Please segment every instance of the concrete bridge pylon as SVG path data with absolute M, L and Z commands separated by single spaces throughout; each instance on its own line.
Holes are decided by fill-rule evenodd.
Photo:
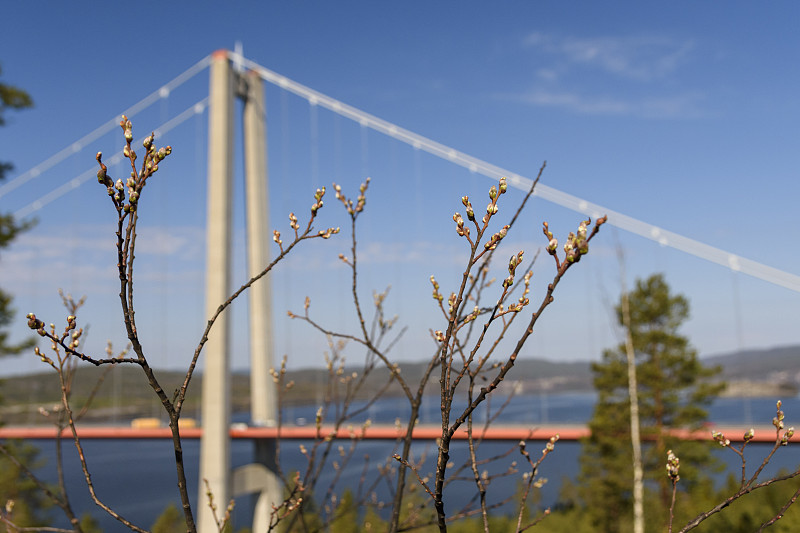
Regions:
M 206 284 L 206 315 L 210 317 L 232 292 L 231 281 L 234 128 L 234 98 L 244 101 L 244 142 L 248 276 L 258 274 L 269 262 L 269 215 L 265 101 L 262 79 L 254 73 L 238 71 L 232 67 L 227 50 L 219 50 L 213 54 L 210 64 Z M 216 522 L 209 506 L 208 491 L 212 493 L 220 520 L 230 498 L 251 492 L 258 494 L 253 525 L 253 531 L 265 531 L 272 504 L 280 501 L 281 490 L 275 471 L 274 441 L 256 440 L 254 463 L 231 472 L 230 449 L 231 399 L 230 363 L 230 322 L 223 312 L 212 329 L 205 347 L 202 389 L 202 427 L 197 514 L 198 532 L 203 533 L 218 532 Z M 249 328 L 251 364 L 251 417 L 253 425 L 264 426 L 274 425 L 276 420 L 276 393 L 269 371 L 273 364 L 271 294 L 269 277 L 264 277 L 250 288 Z

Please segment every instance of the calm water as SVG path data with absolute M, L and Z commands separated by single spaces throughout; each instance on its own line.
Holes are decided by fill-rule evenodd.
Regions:
M 84 444 L 97 493 L 108 504 L 140 526 L 148 528 L 170 502 L 178 502 L 171 442 L 164 440 L 86 440 Z M 513 399 L 499 422 L 526 424 L 584 423 L 590 418 L 595 397 L 591 392 L 574 394 L 526 395 Z M 709 412 L 712 424 L 740 424 L 744 432 L 750 425 L 768 425 L 775 415 L 775 400 L 722 398 L 716 401 Z M 561 441 L 540 469 L 540 475 L 550 480 L 542 490 L 542 504 L 549 505 L 556 503 L 561 479 L 577 475 L 580 444 Z M 90 501 L 71 442 L 65 444 L 67 482 L 74 507 L 81 512 L 87 511 L 97 518 L 107 532 L 121 529 Z M 339 487 L 357 487 L 364 464 L 362 457 L 369 455 L 368 471 L 375 472 L 376 466 L 392 453 L 391 442 L 364 442 L 339 482 Z M 386 400 L 376 404 L 367 415 L 377 422 L 392 422 L 407 415 L 400 400 Z M 199 440 L 187 440 L 184 444 L 184 455 L 193 501 L 197 496 L 197 465 L 199 461 Z M 800 463 L 800 446 L 791 445 L 778 453 L 767 476 L 781 467 L 794 468 Z M 303 468 L 306 462 L 298 450 L 299 442 L 284 442 L 281 462 L 286 470 Z M 249 463 L 253 454 L 251 441 L 234 440 L 232 444 L 232 464 L 234 468 Z M 35 441 L 47 463 L 39 472 L 46 480 L 55 481 L 53 442 Z M 783 399 L 787 425 L 800 426 L 800 399 Z M 286 409 L 283 416 L 287 423 L 314 419 L 316 407 Z M 250 498 L 238 499 L 235 515 L 236 525 L 247 526 L 252 510 Z M 432 398 L 423 405 L 422 423 L 437 423 L 438 399 Z M 417 443 L 413 451 L 417 458 L 425 454 L 432 469 L 436 451 L 434 443 Z M 498 498 L 515 490 L 517 477 L 505 482 L 496 482 L 489 493 Z M 515 443 L 485 443 L 481 449 L 484 457 L 502 453 Z M 720 455 L 735 470 L 739 464 L 731 452 L 719 449 Z M 758 461 L 769 445 L 751 446 L 752 461 Z M 453 485 L 453 492 L 472 496 L 472 482 L 466 482 L 461 487 Z M 498 463 L 498 469 L 505 469 L 511 461 L 522 459 L 517 451 Z M 542 443 L 530 443 L 528 449 L 535 458 L 541 452 Z M 333 472 L 325 472 L 322 487 L 332 480 Z M 463 446 L 453 452 L 456 460 L 466 452 Z M 53 517 L 60 521 L 60 513 L 52 511 Z

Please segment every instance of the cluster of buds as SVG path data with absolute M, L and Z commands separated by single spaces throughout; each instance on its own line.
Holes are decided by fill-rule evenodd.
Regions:
M 530 301 L 526 298 L 522 299 L 524 303 L 512 303 L 508 305 L 507 310 L 509 312 L 518 312 L 522 310 L 523 308 Z
M 284 518 L 299 507 L 305 499 L 301 496 L 304 494 L 305 488 L 300 477 L 300 473 L 296 472 L 293 479 L 295 487 L 291 492 L 293 494 L 300 494 L 299 497 L 290 496 L 284 503 L 277 507 L 273 503 L 271 516 L 276 517 L 270 520 L 271 529 L 274 524 L 273 521 L 276 518 L 279 520 Z M 284 512 L 280 513 L 281 508 L 285 508 Z
M 336 199 L 340 201 L 351 216 L 358 215 L 364 208 L 366 200 L 365 194 L 371 180 L 369 177 L 359 187 L 359 194 L 354 204 L 353 200 L 348 198 L 341 193 L 341 186 L 334 183 L 334 188 L 336 195 Z
M 315 426 L 318 432 L 321 428 L 321 427 L 323 419 L 323 410 L 322 406 L 319 406 L 315 416 Z
M 783 403 L 779 400 L 776 404 L 776 408 L 777 412 L 775 417 L 772 422 L 774 426 L 775 426 L 777 430 L 782 430 L 784 427 L 784 413 L 781 408 Z
M 553 235 L 553 234 L 549 229 L 549 224 L 545 221 L 543 224 L 543 231 L 545 235 L 549 241 L 547 248 L 547 250 L 550 255 L 554 255 L 557 253 L 558 241 Z
M 454 311 L 457 299 L 457 296 L 455 292 L 451 292 L 450 296 L 448 298 L 448 311 L 450 315 L 452 315 Z
M 384 319 L 383 304 L 388 295 L 389 287 L 388 289 L 382 292 L 373 291 L 373 299 L 378 317 L 378 322 L 379 328 L 383 331 L 390 329 L 399 319 L 397 315 L 388 320 Z
M 319 230 L 317 236 L 326 239 L 330 238 L 333 234 L 338 234 L 340 230 L 339 226 L 335 228 L 328 228 L 325 230 Z
M 327 189 L 323 186 L 322 188 L 316 190 L 314 195 L 315 203 L 311 207 L 311 211 L 312 217 L 315 217 L 317 212 L 323 205 L 323 198 Z
M 667 474 L 670 479 L 675 484 L 680 478 L 679 474 L 680 462 L 679 458 L 674 454 L 672 450 L 668 450 L 668 454 L 666 466 Z
M 466 214 L 468 218 L 471 222 L 475 222 L 475 216 L 473 208 L 468 196 L 462 196 L 462 203 L 466 209 Z
M 580 223 L 577 233 L 570 232 L 565 243 L 563 248 L 566 255 L 565 258 L 568 263 L 571 263 L 579 261 L 581 256 L 588 253 L 587 226 L 590 222 L 590 220 L 585 220 Z
M 482 220 L 484 227 L 488 223 L 492 216 L 498 212 L 497 202 L 499 195 L 504 194 L 507 190 L 506 177 L 500 177 L 499 186 L 494 185 L 490 188 L 489 195 L 490 201 L 486 209 L 486 213 Z M 467 219 L 477 225 L 474 209 L 468 196 L 463 196 L 461 200 L 466 210 Z M 461 236 L 469 236 L 470 232 L 469 228 L 464 226 L 464 222 L 462 216 L 458 213 L 454 213 L 453 218 L 457 225 L 457 233 Z
M 293 212 L 289 214 L 290 226 L 295 232 L 295 236 L 297 236 L 299 228 L 299 224 L 296 216 Z M 282 247 L 281 233 L 277 230 L 273 230 L 273 241 L 277 244 Z M 317 200 L 319 204 L 319 208 L 322 204 L 321 199 L 321 194 L 318 200 L 315 194 L 315 200 Z M 324 187 L 321 191 L 322 194 L 324 194 Z M 314 208 L 312 206 L 312 212 L 314 212 Z M 320 190 L 316 191 L 319 195 Z
M 499 182 L 499 186 L 493 185 L 489 191 L 489 195 L 490 201 L 486 208 L 486 213 L 482 219 L 482 228 L 476 220 L 474 209 L 468 196 L 464 196 L 460 199 L 466 210 L 466 216 L 468 220 L 474 224 L 478 232 L 478 239 L 482 236 L 487 227 L 490 220 L 498 211 L 497 203 L 499 196 L 507 191 L 507 185 L 506 178 L 502 177 Z M 459 236 L 466 237 L 469 242 L 473 244 L 470 238 L 470 228 L 465 225 L 464 217 L 457 211 L 453 216 L 453 220 L 456 224 L 456 231 Z M 484 245 L 484 252 L 487 251 L 495 250 L 500 241 L 506 236 L 510 226 L 506 225 L 501 230 L 494 234 Z
M 158 170 L 158 163 L 170 155 L 172 150 L 171 146 L 157 148 L 154 143 L 154 132 L 144 139 L 143 146 L 146 151 L 145 160 L 141 170 L 137 173 L 135 169 L 135 163 L 137 156 L 131 145 L 133 138 L 131 121 L 123 114 L 120 126 L 123 130 L 126 144 L 123 150 L 123 155 L 130 160 L 132 168 L 129 178 L 124 182 L 121 178 L 114 182 L 107 174 L 108 169 L 102 161 L 102 152 L 97 152 L 96 159 L 100 167 L 97 173 L 98 182 L 106 187 L 108 194 L 114 201 L 116 205 L 126 213 L 135 210 L 139 197 L 147 179 Z M 125 192 L 127 186 L 127 205 Z
M 533 487 L 539 489 L 540 489 L 545 485 L 548 483 L 548 478 L 542 477 L 536 479 L 533 483 Z M 547 509 L 543 512 L 546 514 L 544 515 L 549 514 L 550 509 Z
M 457 225 L 457 234 L 460 236 L 469 236 L 470 232 L 469 228 L 464 226 L 464 222 L 463 218 L 460 213 L 456 212 L 453 216 L 453 220 Z
M 286 370 L 286 365 L 287 357 L 284 355 L 283 359 L 282 357 L 280 368 L 276 370 L 274 367 L 269 370 L 275 384 L 277 384 L 285 378 Z
M 543 454 L 547 454 L 553 451 L 555 446 L 555 444 L 559 439 L 560 437 L 558 433 L 550 438 L 545 447 L 543 450 Z
M 67 326 L 65 329 L 64 336 L 69 335 L 71 339 L 69 345 L 68 345 L 70 349 L 76 349 L 80 343 L 80 339 L 83 332 L 82 328 L 76 330 L 76 317 L 73 315 L 69 315 L 67 318 Z
M 55 364 L 52 359 L 47 356 L 42 352 L 38 346 L 34 346 L 34 352 L 37 357 L 44 363 L 48 364 L 52 367 L 55 368 Z
M 485 250 L 494 250 L 500 242 L 507 234 L 508 230 L 510 227 L 509 225 L 505 225 L 500 231 L 492 235 L 491 239 L 484 245 Z
M 312 219 L 323 205 L 323 201 L 322 199 L 325 193 L 325 186 L 320 189 L 317 189 L 314 196 L 315 201 L 311 208 L 312 215 Z M 290 226 L 294 231 L 295 237 L 295 242 L 301 239 L 299 235 L 299 224 L 296 216 L 293 212 L 289 214 Z M 312 237 L 319 237 L 324 239 L 328 239 L 333 235 L 339 233 L 340 228 L 336 227 L 337 228 L 328 228 L 325 230 L 319 230 L 317 234 Z M 283 253 L 281 232 L 277 230 L 273 230 L 273 240 L 280 248 Z M 308 228 L 310 231 L 310 222 Z
M 388 288 L 387 291 L 381 292 L 373 291 L 373 301 L 376 308 L 380 308 L 385 300 L 388 293 Z
M 27 324 L 29 328 L 36 331 L 41 336 L 45 336 L 44 323 L 36 317 L 35 313 L 28 313 L 26 317 L 28 320 Z
M 498 209 L 496 204 L 498 195 L 498 190 L 497 186 L 492 186 L 489 193 L 491 202 L 487 206 L 486 214 L 483 218 L 484 226 L 492 216 L 497 213 Z M 452 216 L 457 225 L 457 235 L 469 237 L 470 233 L 470 229 L 466 227 L 463 218 L 458 211 Z M 465 208 L 467 219 L 471 222 L 475 223 L 477 228 L 474 209 L 468 196 L 464 196 L 460 199 Z M 505 192 L 506 188 L 504 179 L 502 177 L 500 191 Z
M 712 437 L 714 441 L 715 441 L 723 447 L 728 447 L 731 443 L 729 439 L 727 439 L 723 433 L 718 431 L 712 430 Z
M 55 325 L 51 323 L 49 327 L 50 332 L 46 331 L 44 322 L 37 318 L 33 312 L 26 315 L 28 327 L 37 332 L 37 334 L 43 337 L 47 337 L 52 340 L 51 349 L 58 354 L 59 345 L 63 346 L 69 351 L 73 351 L 78 348 L 83 332 L 83 328 L 77 328 L 76 316 L 70 315 L 66 317 L 67 324 L 63 331 L 60 335 L 56 335 L 56 330 Z M 37 346 L 33 349 L 35 354 L 43 362 L 55 367 L 53 360 L 48 357 Z
M 520 251 L 517 255 L 512 255 L 510 259 L 508 264 L 508 268 L 509 276 L 504 280 L 503 285 L 504 288 L 507 288 L 513 285 L 515 272 L 517 267 L 522 261 L 524 252 Z
M 154 142 L 154 134 L 152 131 L 151 134 L 143 140 L 143 146 L 147 152 L 145 163 L 145 168 L 147 171 L 154 172 L 158 170 L 158 163 L 171 154 L 171 146 L 157 148 Z
M 518 302 L 518 306 L 521 307 L 529 304 L 530 300 L 527 296 L 530 291 L 530 281 L 533 274 L 532 270 L 529 270 L 523 277 L 524 288 L 522 294 L 519 298 Z
M 785 415 L 781 408 L 782 408 L 782 403 L 779 399 L 776 404 L 776 416 L 773 420 L 773 424 L 778 432 L 784 428 L 784 419 Z M 782 446 L 786 446 L 794 434 L 794 427 L 791 427 L 786 430 L 781 438 L 780 443 Z
M 474 320 L 478 317 L 480 313 L 480 309 L 478 306 L 474 306 L 473 311 L 467 315 L 464 319 L 464 324 L 468 323 Z
M 592 220 L 588 219 L 580 222 L 577 233 L 570 232 L 563 247 L 565 254 L 565 263 L 569 264 L 578 262 L 582 256 L 588 253 L 589 249 L 589 241 L 591 237 L 588 233 L 588 227 Z M 546 248 L 549 254 L 557 257 L 558 241 L 550 230 L 547 222 L 543 222 L 543 232 L 548 240 L 548 244 Z M 595 221 L 595 227 L 592 234 L 597 231 L 599 227 L 607 221 L 607 217 L 603 216 Z
M 507 190 L 507 183 L 505 177 L 501 177 L 499 181 L 499 188 L 496 186 L 492 186 L 489 192 L 490 202 L 487 207 L 487 213 L 483 219 L 484 224 L 486 224 L 492 216 L 498 212 L 498 208 L 496 204 L 500 194 L 504 194 Z
M 443 297 L 439 291 L 439 285 L 434 276 L 432 275 L 431 274 L 430 280 L 433 286 L 433 299 L 441 303 L 443 301 Z

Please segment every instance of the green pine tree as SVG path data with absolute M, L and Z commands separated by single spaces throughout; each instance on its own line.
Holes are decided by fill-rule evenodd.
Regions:
M 38 458 L 39 450 L 24 441 L 3 441 L 3 448 L 15 458 L 13 460 L 4 454 L 0 454 L 0 505 L 4 506 L 11 521 L 18 527 L 26 527 L 45 526 L 49 524 L 50 520 L 48 509 L 52 507 L 52 503 L 44 494 L 36 483 L 28 477 L 18 463 L 32 469 L 42 465 Z M 13 531 L 4 525 L 0 525 L 0 531 Z
M 13 319 L 13 311 L 11 307 L 12 297 L 0 289 L 0 356 L 16 354 L 32 346 L 33 340 L 28 340 L 15 344 L 11 343 L 6 329 Z M 5 112 L 10 109 L 23 109 L 32 106 L 32 100 L 26 92 L 12 86 L 0 83 L 0 126 L 5 124 Z M 0 214 L 0 250 L 5 249 L 19 233 L 28 228 L 29 224 L 18 224 L 10 214 Z M 4 179 L 7 172 L 13 168 L 10 162 L 0 161 L 0 182 Z
M 330 533 L 358 533 L 360 530 L 359 517 L 359 511 L 357 506 L 355 505 L 353 492 L 348 488 L 342 493 L 340 502 L 329 528 Z
M 26 92 L 16 87 L 0 83 L 0 126 L 5 125 L 5 112 L 9 109 L 17 110 L 31 107 L 33 104 L 30 95 Z M 14 167 L 8 162 L 0 161 L 0 180 L 5 179 L 5 173 L 11 170 Z
M 15 462 L 4 454 L 0 454 L 0 506 L 13 501 L 11 518 L 17 526 L 45 526 L 48 520 L 44 510 L 51 505 L 33 481 L 29 479 Z M 10 341 L 7 329 L 14 317 L 14 312 L 11 306 L 12 297 L 0 289 L 0 357 L 17 354 L 33 345 L 34 341 L 30 339 L 15 344 Z M 32 106 L 32 100 L 26 92 L 12 86 L 0 83 L 0 126 L 5 124 L 5 112 L 10 109 L 22 109 Z M 32 468 L 37 465 L 38 450 L 24 442 L 10 441 L 4 443 L 4 449 L 24 465 Z M 17 235 L 30 225 L 18 224 L 10 214 L 0 214 L 0 250 L 6 248 Z M 8 162 L 0 161 L 0 182 L 4 179 L 6 173 L 14 167 Z
M 712 466 L 711 443 L 682 441 L 668 435 L 671 428 L 699 429 L 707 417 L 707 407 L 725 385 L 715 379 L 721 369 L 704 367 L 688 339 L 678 333 L 679 328 L 689 315 L 689 302 L 684 296 L 672 294 L 661 274 L 637 281 L 635 288 L 628 294 L 630 310 L 630 326 L 637 366 L 640 421 L 644 445 L 643 458 L 646 485 L 645 514 L 647 527 L 657 532 L 665 524 L 671 497 L 671 482 L 664 473 L 667 451 L 671 449 L 681 458 L 681 491 L 692 491 L 704 477 L 700 473 Z M 632 519 L 632 457 L 630 433 L 630 415 L 625 348 L 623 344 L 612 350 L 605 351 L 601 362 L 592 365 L 598 398 L 590 424 L 591 436 L 584 441 L 582 450 L 579 498 L 597 531 L 616 532 L 629 530 Z M 619 324 L 623 325 L 621 303 L 616 309 Z M 685 494 L 681 500 L 688 504 Z
M 183 514 L 178 509 L 174 503 L 170 503 L 151 527 L 152 533 L 181 533 L 186 531 L 186 525 Z

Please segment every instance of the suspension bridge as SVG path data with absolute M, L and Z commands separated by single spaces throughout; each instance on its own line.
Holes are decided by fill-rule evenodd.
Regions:
M 302 98 L 311 106 L 318 106 L 395 140 L 496 181 L 500 176 L 507 176 L 509 185 L 524 191 L 530 190 L 532 178 L 480 159 L 403 128 L 303 85 L 252 61 L 235 52 L 226 52 L 237 69 L 249 69 L 265 81 Z M 541 183 L 537 185 L 534 196 L 594 219 L 607 213 L 611 225 L 659 244 L 791 290 L 800 293 L 800 276 L 718 248 L 627 215 Z M 0 199 L 42 175 L 46 171 L 118 127 L 118 115 L 77 139 L 58 152 L 0 186 Z M 21 219 L 33 215 L 73 190 L 90 181 L 96 175 L 96 167 L 90 166 L 85 170 L 56 188 L 13 210 L 14 218 Z M 208 68 L 212 56 L 208 55 L 152 93 L 120 113 L 133 118 L 141 111 L 166 98 L 183 84 Z M 204 97 L 154 129 L 157 138 L 162 138 L 173 129 L 196 115 L 204 113 L 208 106 L 208 97 Z M 109 164 L 119 163 L 124 156 L 118 151 L 107 160 Z
M 271 235 L 270 197 L 274 186 L 292 201 L 317 185 L 325 157 L 341 172 L 356 166 L 350 159 L 362 160 L 358 175 L 369 169 L 370 132 L 411 149 L 417 163 L 422 151 L 444 164 L 458 167 L 472 176 L 485 176 L 495 181 L 505 175 L 511 187 L 527 192 L 533 179 L 450 147 L 380 118 L 274 72 L 236 52 L 219 51 L 209 55 L 123 112 L 139 125 L 138 117 L 160 106 L 162 116 L 168 101 L 207 70 L 209 74 L 209 93 L 187 103 L 164 120 L 153 130 L 159 144 L 168 142 L 173 131 L 208 114 L 208 147 L 206 206 L 205 317 L 230 295 L 232 274 L 236 269 L 234 249 L 235 208 L 246 204 L 247 219 L 243 224 L 247 238 L 247 266 L 238 268 L 251 275 L 268 263 Z M 256 452 L 256 462 L 241 469 L 239 475 L 252 477 L 262 497 L 255 515 L 264 517 L 271 500 L 280 490 L 269 470 L 274 438 L 314 438 L 316 428 L 282 428 L 280 433 L 274 426 L 275 399 L 269 368 L 274 366 L 273 337 L 280 334 L 272 319 L 273 298 L 268 284 L 261 284 L 249 295 L 249 342 L 252 401 L 252 427 L 230 430 L 230 354 L 241 350 L 231 348 L 232 319 L 220 321 L 206 348 L 204 357 L 202 429 L 186 429 L 186 438 L 201 438 L 201 473 L 221 501 L 229 499 L 231 470 L 229 458 L 230 438 L 254 439 L 262 445 Z M 800 292 L 800 276 L 721 249 L 540 183 L 533 196 L 546 202 L 593 219 L 607 214 L 608 224 L 653 243 L 794 292 Z M 109 143 L 110 134 L 118 125 L 118 116 L 68 144 L 63 149 L 0 186 L 3 208 L 21 220 L 39 216 L 45 226 L 55 207 L 70 201 L 85 184 L 94 182 L 97 167 L 92 163 L 71 178 L 43 187 L 48 175 L 75 156 Z M 268 155 L 274 151 L 272 143 L 267 147 L 267 108 L 264 81 L 284 95 L 296 96 L 308 105 L 310 147 L 308 161 L 290 164 L 311 174 L 310 188 L 285 179 L 268 181 Z M 335 138 L 331 155 L 319 144 L 320 108 L 330 113 L 338 129 L 342 118 L 357 126 L 356 150 L 342 147 L 347 142 Z M 587 429 L 585 427 L 497 428 L 489 438 L 505 439 L 546 438 L 558 431 L 566 438 L 581 438 Z M 246 186 L 243 200 L 234 196 L 235 106 L 242 106 Z M 192 191 L 203 186 L 186 178 L 161 206 L 168 235 L 175 224 L 170 217 L 178 197 L 185 204 L 200 203 Z M 164 430 L 140 431 L 106 428 L 81 431 L 84 438 L 162 438 Z M 411 204 L 404 210 L 419 228 L 424 192 L 426 186 L 416 167 Z M 124 160 L 121 151 L 103 148 L 106 163 L 115 177 Z M 3 437 L 44 438 L 32 428 L 0 430 Z M 278 160 L 288 167 L 288 143 L 284 121 Z M 367 438 L 396 439 L 396 429 L 373 428 Z M 414 438 L 435 438 L 436 429 L 420 427 Z M 312 293 L 320 289 L 304 276 L 301 285 Z M 212 526 L 211 517 L 201 513 L 201 530 Z M 397 159 L 397 148 L 389 148 L 387 160 Z M 181 221 L 195 216 L 181 211 Z M 331 299 L 341 299 L 342 295 L 334 290 Z M 161 323 L 170 322 L 166 316 L 158 317 Z M 384 236 L 376 229 L 372 239 Z M 399 191 L 390 187 L 389 196 Z

